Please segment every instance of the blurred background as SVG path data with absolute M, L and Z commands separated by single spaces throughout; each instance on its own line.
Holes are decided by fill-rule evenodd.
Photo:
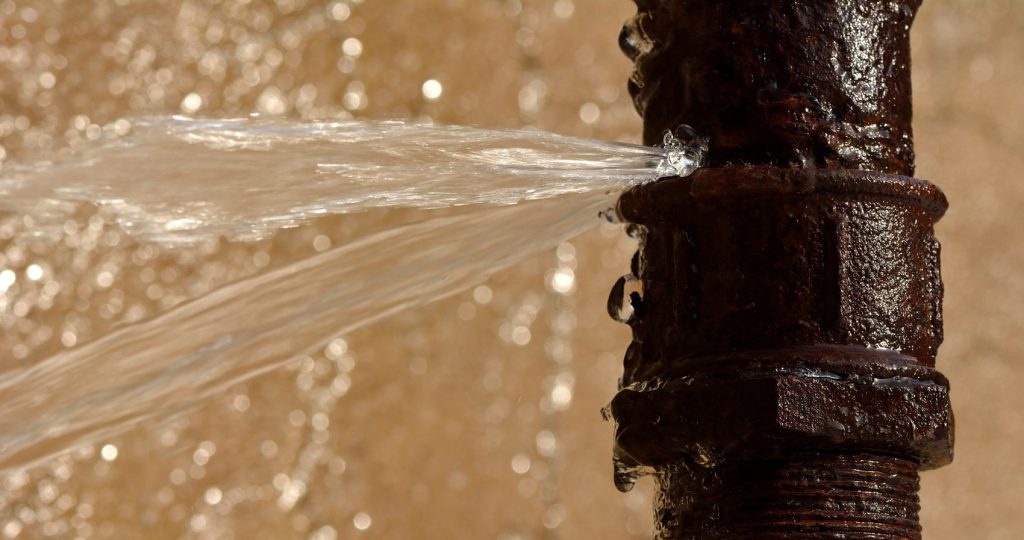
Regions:
M 615 224 L 599 223 L 592 231 L 497 275 L 470 291 L 361 330 L 173 418 L 151 419 L 119 437 L 79 449 L 33 469 L 0 477 L 0 538 L 425 538 L 570 539 L 650 537 L 650 480 L 625 495 L 616 491 L 611 480 L 611 429 L 599 412 L 613 394 L 630 332 L 604 314 L 608 289 L 627 268 L 635 246 Z M 244 116 L 253 113 L 301 118 L 406 118 L 489 127 L 533 127 L 576 136 L 638 142 L 641 124 L 624 89 L 631 66 L 615 44 L 620 26 L 635 10 L 628 0 L 97 1 L 61 2 L 1 0 L 0 5 L 0 163 L 62 158 L 140 115 Z M 1024 347 L 1024 187 L 1018 178 L 1024 134 L 1024 4 L 1013 0 L 926 0 L 913 31 L 917 175 L 943 187 L 952 205 L 937 231 L 943 246 L 946 339 L 937 365 L 951 380 L 958 429 L 954 464 L 923 475 L 922 518 L 927 539 L 1024 538 L 1024 473 L 1020 358 Z M 25 364 L 88 342 L 118 325 L 152 316 L 231 281 L 271 269 L 345 241 L 356 227 L 344 218 L 325 218 L 259 242 L 214 242 L 180 251 L 139 244 L 102 220 L 88 220 L 56 241 L 23 241 L 32 220 L 0 213 L 0 267 L 25 276 L 0 296 L 1 354 L 6 365 Z M 572 287 L 549 285 L 558 269 L 571 269 Z M 360 222 L 386 226 L 392 216 L 372 214 Z M 114 267 L 118 280 L 96 280 Z

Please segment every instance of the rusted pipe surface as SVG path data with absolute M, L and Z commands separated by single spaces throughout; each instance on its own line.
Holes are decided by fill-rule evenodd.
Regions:
M 743 0 L 735 2 L 638 0 L 639 14 L 626 25 L 619 40 L 638 66 L 629 87 L 644 118 L 646 142 L 658 142 L 663 132 L 686 122 L 710 138 L 710 169 L 629 190 L 619 201 L 619 215 L 636 226 L 642 245 L 631 270 L 643 288 L 631 297 L 633 341 L 627 351 L 621 388 L 610 406 L 616 425 L 616 458 L 620 463 L 654 470 L 660 490 L 656 507 L 658 538 L 921 538 L 917 515 L 918 470 L 942 466 L 952 459 L 953 425 L 948 382 L 934 367 L 942 330 L 939 247 L 932 230 L 948 204 L 938 187 L 913 177 L 908 32 L 919 1 L 843 0 Z
M 860 169 L 913 175 L 909 46 L 909 28 L 921 0 L 637 0 L 639 14 L 625 25 L 619 42 L 637 66 L 628 87 L 643 118 L 645 143 L 659 143 L 663 131 L 687 123 L 711 140 L 711 166 L 750 163 L 805 167 Z

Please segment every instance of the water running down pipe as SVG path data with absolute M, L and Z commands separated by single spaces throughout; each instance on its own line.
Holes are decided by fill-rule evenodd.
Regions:
M 630 190 L 619 201 L 619 214 L 639 228 L 641 245 L 632 270 L 644 289 L 631 297 L 633 341 L 627 351 L 621 389 L 612 402 L 618 460 L 655 471 L 657 539 L 778 538 L 920 539 L 918 470 L 940 467 L 952 460 L 953 422 L 946 378 L 933 367 L 942 332 L 939 248 L 932 229 L 947 207 L 940 189 L 913 175 L 909 49 L 909 30 L 920 0 L 637 0 L 638 14 L 625 25 L 619 42 L 637 66 L 628 86 L 644 121 L 645 143 L 658 143 L 663 133 L 685 122 L 710 139 L 709 167 L 689 177 L 669 179 Z

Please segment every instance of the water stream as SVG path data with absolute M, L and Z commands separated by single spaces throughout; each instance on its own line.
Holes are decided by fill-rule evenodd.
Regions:
M 8 167 L 0 178 L 0 211 L 30 217 L 33 226 L 28 234 L 43 237 L 56 234 L 83 205 L 94 206 L 99 216 L 141 241 L 181 250 L 212 239 L 254 240 L 327 214 L 359 214 L 375 208 L 417 209 L 414 218 L 395 228 L 374 232 L 301 260 L 226 285 L 151 318 L 121 326 L 93 340 L 37 361 L 5 364 L 0 370 L 0 469 L 21 468 L 79 444 L 122 431 L 142 420 L 180 411 L 236 383 L 282 365 L 297 354 L 321 346 L 331 338 L 406 308 L 449 296 L 526 257 L 552 247 L 594 225 L 599 212 L 611 207 L 620 190 L 670 174 L 689 174 L 701 161 L 700 149 L 668 138 L 664 149 L 586 140 L 527 130 L 497 130 L 396 122 L 292 122 L 254 119 L 200 120 L 177 118 L 140 120 L 66 162 Z M 0 289 L 9 289 L 20 277 L 9 269 L 0 274 Z M 464 207 L 458 212 L 435 216 L 429 209 Z
M 687 168 L 694 158 L 681 144 L 669 155 L 660 148 L 568 137 L 535 130 L 498 130 L 389 121 L 292 122 L 264 119 L 196 120 L 184 117 L 136 119 L 123 137 L 111 132 L 107 141 L 86 148 L 70 161 L 7 167 L 0 178 L 0 209 L 37 215 L 36 233 L 46 234 L 47 224 L 58 227 L 77 204 L 90 203 L 134 237 L 164 244 L 186 244 L 221 235 L 236 239 L 257 239 L 324 214 L 360 212 L 381 207 L 437 208 L 478 204 L 494 206 L 601 191 L 615 191 Z

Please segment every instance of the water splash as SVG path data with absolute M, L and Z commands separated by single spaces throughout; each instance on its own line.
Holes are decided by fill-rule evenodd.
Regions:
M 92 437 L 110 435 L 146 417 L 166 414 L 220 392 L 232 384 L 281 365 L 297 354 L 321 346 L 332 336 L 348 332 L 403 309 L 442 298 L 482 281 L 486 276 L 517 261 L 553 246 L 591 227 L 595 215 L 614 195 L 597 192 L 530 202 L 514 206 L 480 208 L 455 216 L 438 218 L 379 233 L 270 272 L 225 286 L 150 320 L 121 328 L 99 339 L 20 370 L 0 375 L 0 468 L 22 464 Z
M 374 233 L 297 262 L 224 286 L 148 320 L 124 325 L 101 337 L 38 362 L 9 366 L 0 372 L 0 469 L 22 468 L 81 443 L 118 433 L 145 419 L 178 412 L 238 382 L 283 365 L 296 354 L 322 346 L 329 339 L 406 308 L 449 296 L 524 258 L 554 246 L 596 224 L 597 213 L 611 205 L 620 190 L 670 174 L 683 174 L 701 160 L 675 154 L 692 152 L 685 144 L 662 149 L 578 139 L 533 131 L 496 130 L 400 123 L 325 122 L 295 123 L 276 120 L 196 120 L 177 118 L 137 121 L 132 135 L 83 152 L 75 160 L 55 165 L 38 164 L 6 170 L 0 181 L 0 209 L 32 217 L 34 236 L 58 230 L 82 205 L 95 206 L 100 214 L 140 240 L 185 248 L 196 242 L 221 237 L 252 240 L 329 213 L 351 214 L 382 207 L 421 209 L 463 207 L 453 215 L 431 218 L 429 212 L 403 227 Z
M 680 125 L 674 132 L 665 130 L 661 148 L 665 156 L 663 160 L 658 163 L 657 174 L 659 178 L 669 176 L 678 176 L 683 177 L 688 176 L 705 164 L 709 143 L 708 139 L 697 134 L 693 128 L 687 125 Z
M 635 184 L 689 171 L 690 148 L 673 138 L 662 148 L 574 138 L 535 130 L 499 130 L 394 121 L 293 122 L 269 119 L 197 119 L 176 117 L 135 120 L 130 134 L 87 149 L 68 162 L 8 168 L 0 178 L 0 209 L 41 216 L 39 234 L 46 234 L 45 225 L 59 226 L 78 204 L 97 204 L 101 213 L 137 239 L 168 244 L 187 244 L 215 236 L 246 240 L 264 238 L 278 228 L 296 226 L 320 215 L 358 212 L 381 207 L 437 208 L 473 204 L 504 205 L 596 190 L 620 191 Z

